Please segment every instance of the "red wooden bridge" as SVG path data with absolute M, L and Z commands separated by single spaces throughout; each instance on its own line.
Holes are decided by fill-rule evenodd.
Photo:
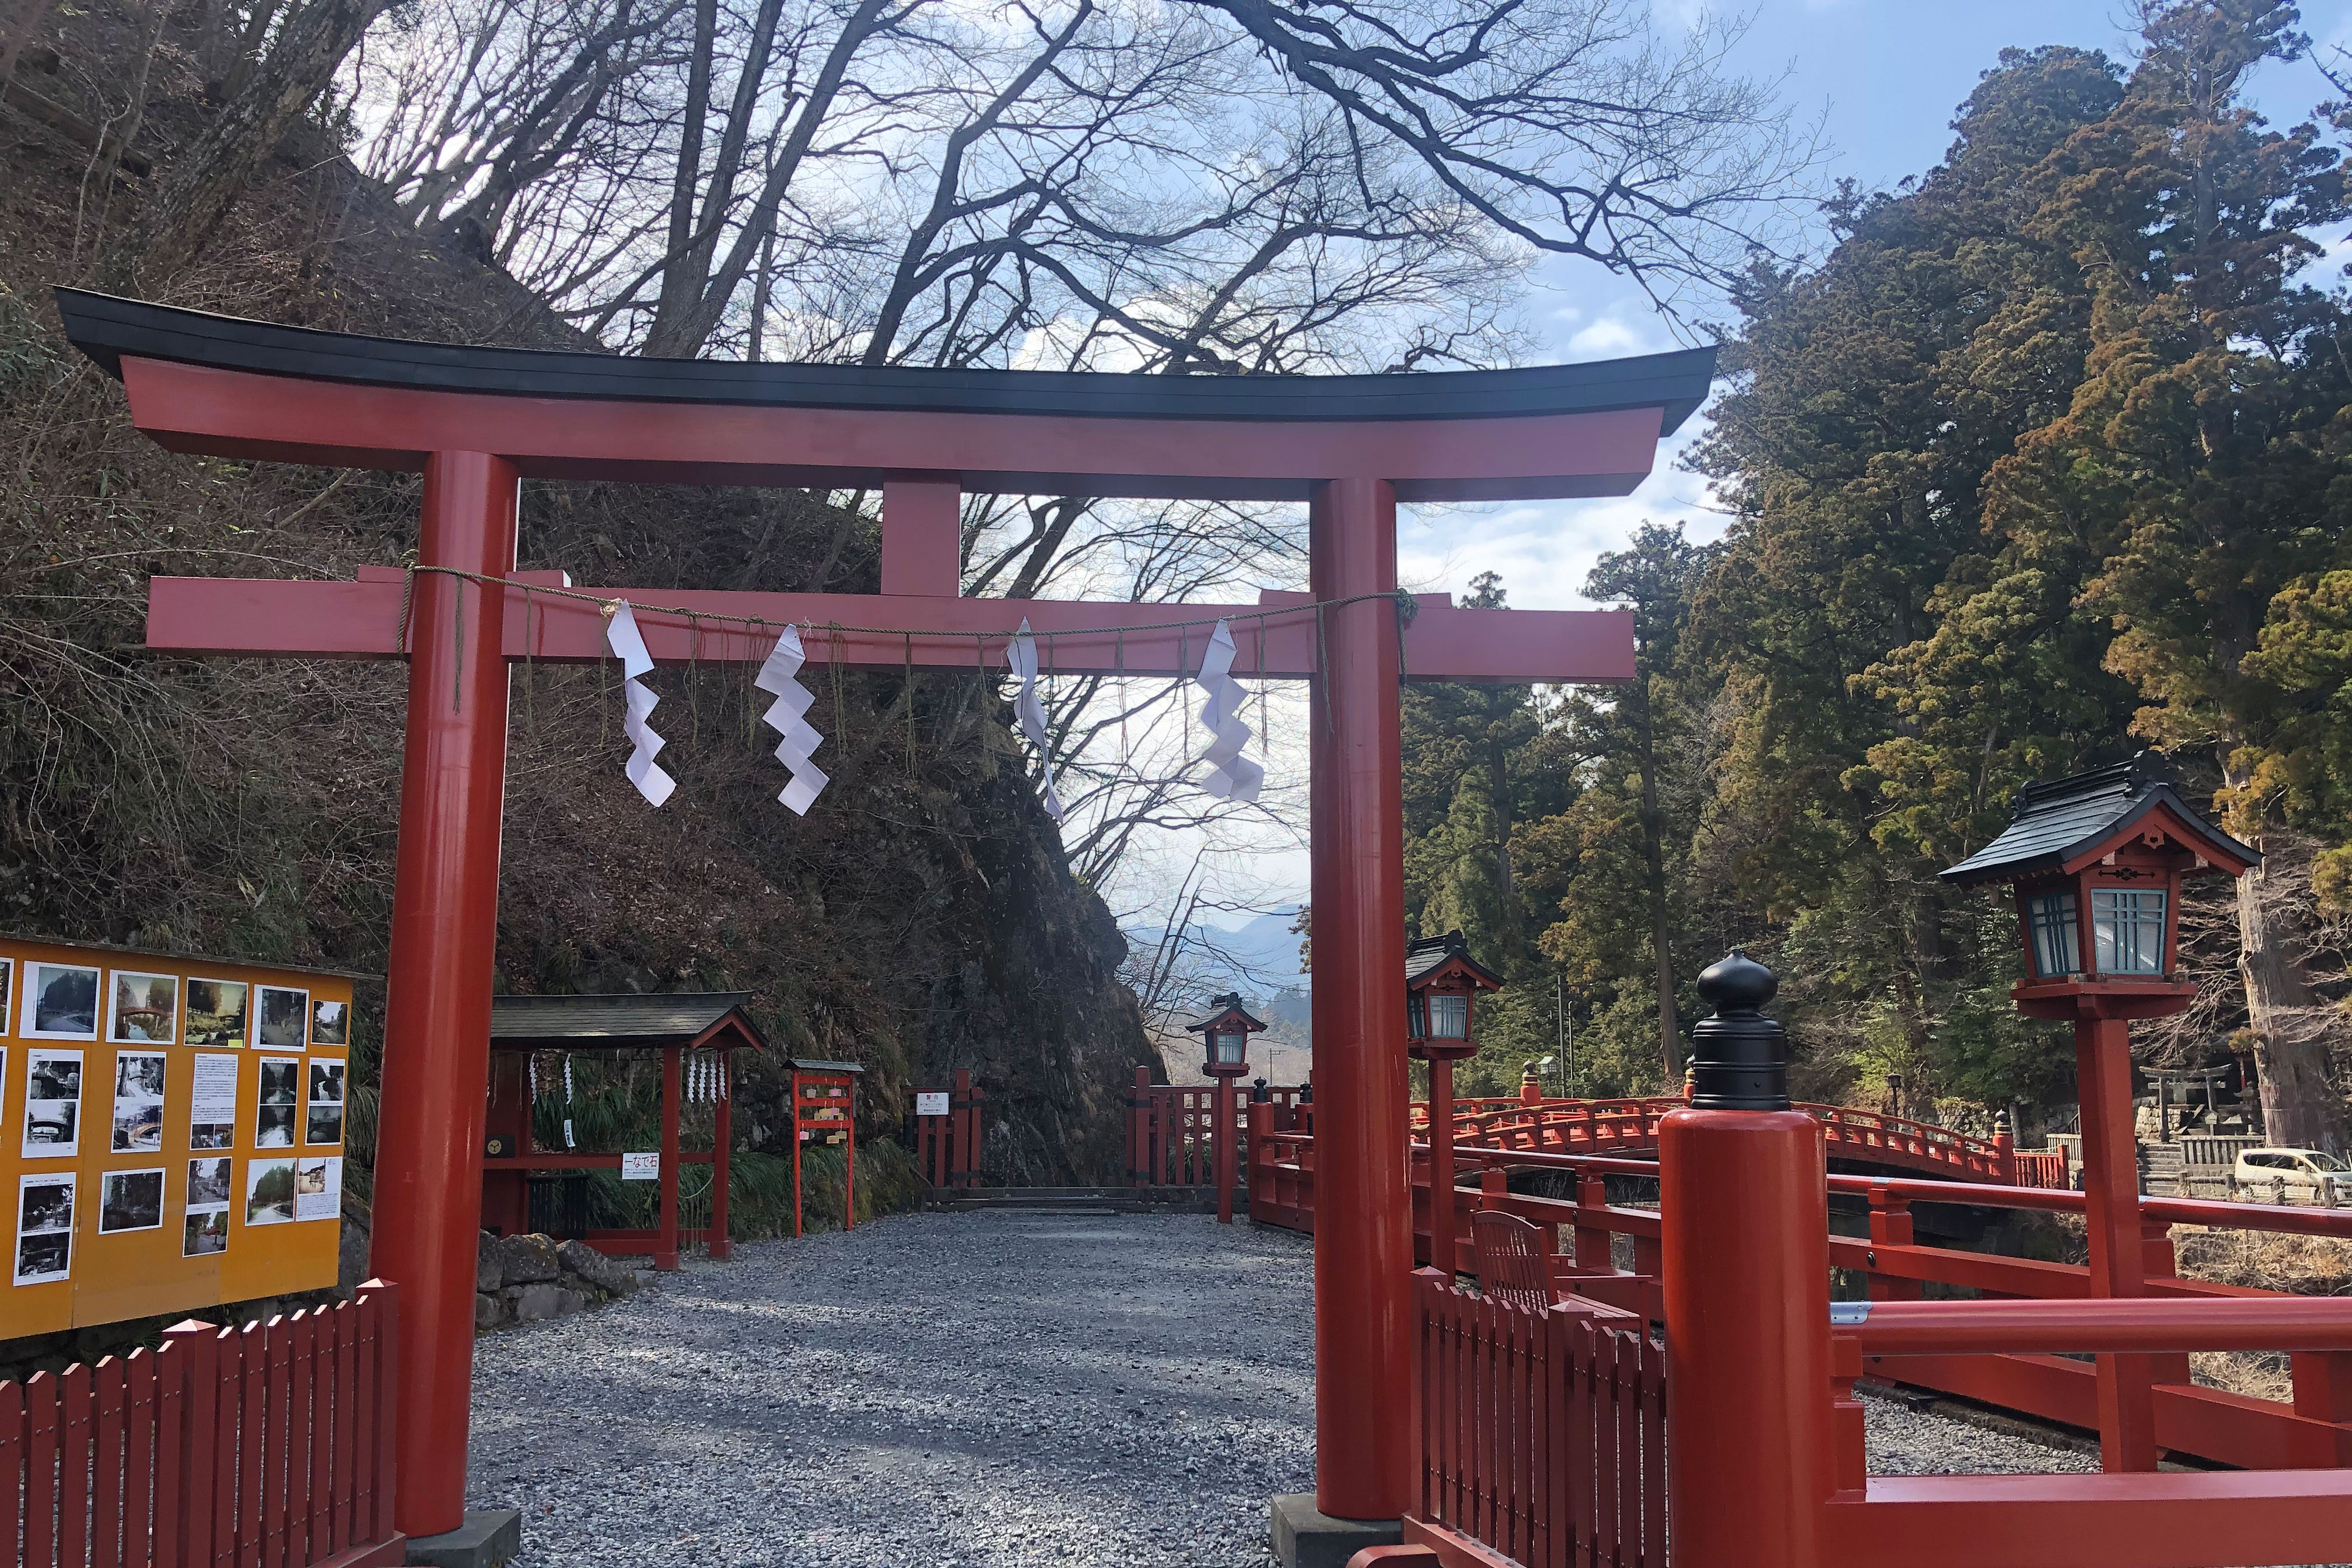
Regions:
M 1617 1156 L 1655 1152 L 1660 1119 L 1685 1103 L 1679 1096 L 1601 1100 L 1496 1098 L 1455 1100 L 1456 1148 Z M 1829 1159 L 1957 1180 L 2016 1184 L 2066 1184 L 2044 1180 L 2044 1158 L 2017 1155 L 2008 1137 L 1982 1138 L 1911 1119 L 1838 1106 L 1801 1103 L 1795 1106 L 1822 1123 Z M 1425 1102 L 1412 1107 L 1412 1125 L 1416 1136 L 1427 1134 L 1429 1111 Z
M 1834 1163 L 1963 1182 L 2061 1188 L 2072 1186 L 2064 1152 L 2018 1152 L 2006 1133 L 1987 1139 L 1916 1120 L 1840 1106 L 1798 1104 L 1822 1125 L 1828 1157 Z M 1661 1118 L 1685 1104 L 1678 1096 L 1591 1100 L 1522 1096 L 1461 1099 L 1454 1101 L 1454 1143 L 1462 1150 L 1624 1158 L 1655 1155 Z M 1136 1186 L 1206 1186 L 1213 1184 L 1214 1089 L 1206 1085 L 1153 1085 L 1140 1068 L 1129 1097 L 1128 1182 Z M 1286 1129 L 1311 1126 L 1311 1101 L 1298 1087 L 1262 1089 L 1277 1124 Z M 1425 1142 L 1431 1121 L 1426 1101 L 1410 1106 L 1411 1137 Z M 1237 1104 L 1235 1129 L 1247 1142 L 1249 1106 Z

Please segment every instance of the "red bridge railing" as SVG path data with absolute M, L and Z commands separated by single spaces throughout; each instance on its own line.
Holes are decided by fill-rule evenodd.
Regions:
M 395 1290 L 381 1281 L 362 1287 L 358 1300 L 231 1330 L 188 1322 L 166 1331 L 163 1347 L 0 1384 L 0 1555 L 27 1568 L 196 1568 L 261 1563 L 273 1568 L 366 1568 L 404 1561 L 405 1541 L 393 1527 Z
M 1653 1321 L 1663 1321 L 1657 1210 L 1609 1203 L 1604 1176 L 1655 1177 L 1655 1163 L 1636 1159 L 1462 1148 L 1457 1167 L 1485 1183 L 1456 1205 L 1458 1257 L 1470 1257 L 1469 1212 L 1486 1206 L 1561 1230 L 1571 1241 L 1556 1266 L 1559 1289 Z M 1828 1237 L 1831 1264 L 1874 1301 L 1916 1301 L 1931 1287 L 1958 1288 L 1993 1299 L 2060 1302 L 2093 1294 L 2084 1266 L 1980 1252 L 1920 1239 L 1912 1206 L 1927 1203 L 2084 1214 L 2084 1194 L 2051 1188 L 1832 1174 L 1828 1188 L 1867 1205 L 1868 1234 Z M 2352 1352 L 2305 1348 L 2291 1352 L 2292 1399 L 2263 1399 L 2194 1382 L 2185 1352 L 2158 1355 L 2153 1415 L 2160 1447 L 2199 1459 L 2252 1469 L 2352 1465 Z M 2101 1425 L 2093 1363 L 2053 1352 L 1963 1352 L 1869 1360 L 1859 1374 L 1966 1398 L 2092 1432 Z M 2352 1211 L 2143 1197 L 2140 1201 L 2148 1292 L 2160 1300 L 2291 1300 L 2294 1298 L 2179 1277 L 2170 1235 L 2171 1226 L 2352 1238 Z M 1312 1231 L 1316 1167 L 1312 1136 L 1265 1127 L 1251 1140 L 1250 1215 L 1256 1222 Z M 1503 1180 L 1511 1170 L 1556 1172 L 1571 1183 L 1572 1199 L 1507 1192 Z M 1425 1155 L 1413 1164 L 1416 1256 L 1428 1257 L 1428 1179 Z
M 1676 1096 L 1617 1100 L 1479 1098 L 1455 1100 L 1456 1146 L 1606 1155 L 1655 1150 L 1659 1118 L 1685 1103 Z M 1978 1181 L 2013 1181 L 2018 1157 L 2005 1140 L 1982 1138 L 1907 1118 L 1839 1106 L 1797 1104 L 1823 1125 L 1830 1157 Z M 1429 1112 L 1425 1102 L 1412 1107 L 1412 1128 L 1425 1136 Z

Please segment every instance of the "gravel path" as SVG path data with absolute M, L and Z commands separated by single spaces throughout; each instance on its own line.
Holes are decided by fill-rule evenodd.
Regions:
M 898 1215 L 843 1235 L 743 1246 L 730 1265 L 698 1264 L 604 1310 L 488 1336 L 478 1343 L 471 1488 L 475 1505 L 525 1510 L 525 1568 L 1003 1568 L 1028 1564 L 1263 1568 L 1269 1495 L 1312 1489 L 1311 1244 L 1307 1237 L 1192 1216 L 1060 1217 L 1016 1213 Z M 1866 1415 L 1873 1473 L 2083 1468 L 2081 1457 L 1874 1399 Z
M 696 1266 L 606 1310 L 485 1337 L 478 1347 L 471 1489 L 477 1505 L 524 1508 L 527 1568 L 760 1564 L 763 1568 L 982 1568 L 1029 1564 L 1263 1564 L 1269 1495 L 1309 1489 L 1313 1472 L 1310 1239 L 1192 1215 L 1100 1218 L 984 1213 L 896 1216 L 851 1232 L 740 1247 L 732 1264 Z

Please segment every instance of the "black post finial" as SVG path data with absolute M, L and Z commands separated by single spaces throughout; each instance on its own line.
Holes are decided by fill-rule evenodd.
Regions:
M 1784 1026 L 1759 1011 L 1777 994 L 1778 980 L 1769 969 L 1735 949 L 1698 976 L 1697 992 L 1716 1011 L 1695 1025 L 1690 1065 L 1694 1085 L 1689 1105 L 1701 1110 L 1788 1110 L 1790 1105 L 1787 1089 L 1788 1046 Z
M 1252 1103 L 1265 1103 L 1271 1102 L 1273 1096 L 1265 1078 L 1261 1077 L 1254 1079 L 1250 1099 Z

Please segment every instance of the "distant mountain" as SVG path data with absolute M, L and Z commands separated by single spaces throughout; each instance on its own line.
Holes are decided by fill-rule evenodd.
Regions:
M 1300 969 L 1300 937 L 1289 929 L 1298 911 L 1294 905 L 1254 917 L 1239 926 L 1226 927 L 1197 921 L 1186 935 L 1187 952 L 1179 968 L 1196 975 L 1198 984 L 1209 991 L 1236 990 L 1254 1002 L 1265 1002 L 1284 990 L 1310 991 L 1310 977 Z M 1128 931 L 1129 941 L 1139 951 L 1149 951 L 1160 944 L 1159 930 Z
M 1250 1008 L 1272 1027 L 1265 1034 L 1253 1038 L 1251 1052 L 1253 1073 L 1286 1086 L 1302 1081 L 1309 1069 L 1311 1032 L 1311 977 L 1300 970 L 1299 936 L 1289 929 L 1297 913 L 1295 905 L 1256 916 L 1235 927 L 1198 924 L 1187 934 L 1188 952 L 1178 967 L 1192 977 L 1190 1003 L 1171 1024 L 1176 1037 L 1163 1042 L 1162 1056 L 1172 1083 L 1202 1082 L 1196 1037 L 1182 1035 L 1182 1025 L 1197 1021 L 1210 994 L 1237 991 Z M 1129 932 L 1130 942 L 1144 949 L 1158 945 L 1159 931 Z

